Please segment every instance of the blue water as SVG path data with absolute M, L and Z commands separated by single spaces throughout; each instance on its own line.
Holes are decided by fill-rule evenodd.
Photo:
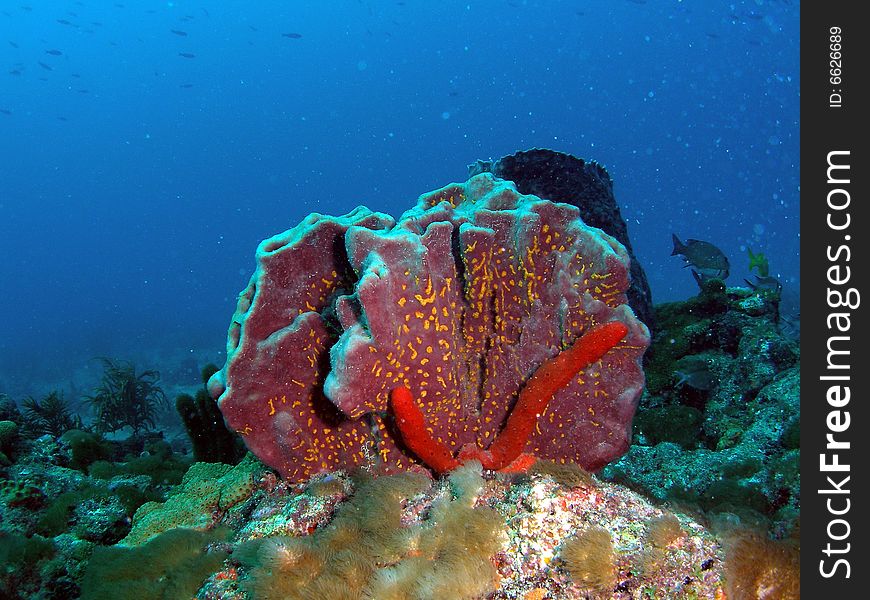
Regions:
M 0 3 L 0 391 L 18 397 L 67 384 L 102 355 L 143 360 L 179 349 L 220 362 L 236 295 L 250 279 L 257 242 L 294 225 L 310 211 L 341 214 L 360 204 L 398 215 L 422 193 L 465 178 L 467 163 L 533 147 L 549 147 L 601 162 L 610 171 L 637 255 L 647 271 L 655 302 L 685 298 L 698 290 L 680 258 L 671 256 L 671 233 L 716 243 L 731 259 L 731 285 L 749 276 L 746 246 L 765 253 L 793 303 L 799 286 L 798 258 L 799 8 L 797 1 L 558 0 L 406 1 L 56 1 L 21 0 Z

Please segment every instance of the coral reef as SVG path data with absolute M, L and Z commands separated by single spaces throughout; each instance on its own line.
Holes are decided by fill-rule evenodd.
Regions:
M 248 458 L 235 466 L 213 463 L 194 463 L 183 477 L 180 488 L 164 502 L 148 502 L 140 506 L 133 517 L 131 532 L 119 543 L 129 546 L 141 545 L 161 533 L 180 527 L 199 530 L 205 530 L 212 526 L 221 513 L 230 509 L 252 492 L 263 471 L 263 466 L 257 461 Z
M 496 569 L 490 559 L 505 543 L 501 517 L 490 508 L 473 506 L 484 481 L 479 475 L 481 467 L 477 462 L 451 473 L 452 493 L 434 498 L 425 518 L 414 501 L 431 488 L 432 482 L 425 474 L 411 472 L 375 478 L 363 476 L 356 478 L 354 493 L 337 509 L 331 522 L 308 537 L 276 537 L 262 544 L 251 566 L 249 588 L 253 597 L 280 600 L 303 598 L 369 599 L 432 598 L 473 599 L 495 591 L 497 583 Z M 408 515 L 404 505 L 415 506 L 414 511 Z
M 248 499 L 250 520 L 233 539 L 235 549 L 221 571 L 210 578 L 196 597 L 217 600 L 236 598 L 363 598 L 385 600 L 396 598 L 456 598 L 501 600 L 524 598 L 579 600 L 594 592 L 599 598 L 713 598 L 722 591 L 724 566 L 722 548 L 717 539 L 690 517 L 680 517 L 685 533 L 662 549 L 659 567 L 655 572 L 643 572 L 647 529 L 645 524 L 663 515 L 662 511 L 628 490 L 590 478 L 574 486 L 559 484 L 548 475 L 496 476 L 471 461 L 434 483 L 424 473 L 410 472 L 374 477 L 364 473 L 324 475 L 315 486 L 281 483 Z M 604 532 L 590 538 L 584 548 L 576 541 L 589 531 Z M 606 536 L 607 546 L 597 543 Z
M 19 427 L 16 422 L 8 420 L 2 420 L 0 423 L 0 467 L 11 464 L 11 461 L 9 457 L 12 453 L 15 445 L 18 439 Z
M 13 558 L 14 571 L 0 576 L 0 589 L 22 590 L 16 597 L 78 597 L 95 598 L 132 594 L 139 597 L 191 597 L 201 600 L 324 598 L 392 598 L 504 600 L 522 598 L 577 600 L 585 598 L 717 598 L 728 588 L 729 598 L 776 583 L 782 591 L 793 585 L 796 565 L 792 549 L 761 536 L 747 540 L 731 534 L 719 538 L 689 515 L 665 511 L 622 486 L 602 482 L 574 466 L 544 461 L 520 475 L 497 474 L 472 461 L 437 481 L 421 468 L 388 476 L 364 472 L 323 474 L 309 482 L 296 484 L 280 479 L 250 457 L 237 466 L 197 462 L 164 502 L 144 503 L 134 519 L 133 533 L 119 543 L 110 523 L 122 523 L 126 509 L 118 504 L 122 484 L 130 485 L 135 479 L 118 476 L 97 490 L 80 471 L 66 469 L 62 486 L 48 486 L 47 495 L 68 507 L 60 512 L 69 524 L 43 538 L 30 532 L 0 533 L 0 557 L 26 551 L 34 559 L 24 568 Z M 76 488 L 80 498 L 72 503 L 57 490 Z M 54 480 L 65 473 L 54 468 Z
M 222 540 L 221 531 L 202 532 L 184 529 L 173 529 L 158 536 L 142 546 L 130 549 L 122 546 L 100 547 L 95 550 L 82 580 L 81 595 L 82 600 L 114 600 L 120 598 L 188 598 L 194 595 L 207 576 L 219 568 L 227 553 L 209 545 Z
M 656 307 L 659 329 L 648 354 L 647 385 L 635 422 L 635 441 L 627 454 L 604 470 L 605 476 L 630 485 L 654 498 L 692 504 L 706 511 L 737 513 L 748 519 L 772 519 L 780 534 L 793 525 L 799 514 L 800 483 L 799 466 L 799 346 L 780 331 L 778 310 L 779 290 L 727 288 L 718 280 L 709 280 L 697 297 Z
M 486 450 L 505 424 L 527 379 L 541 366 L 598 324 L 620 322 L 628 329 L 621 342 L 557 391 L 536 422 L 523 450 L 537 457 L 573 461 L 595 471 L 628 448 L 630 422 L 644 381 L 639 362 L 648 342 L 648 331 L 627 306 L 628 260 L 624 247 L 609 236 L 582 223 L 577 208 L 519 194 L 512 184 L 483 174 L 422 196 L 398 221 L 362 208 L 339 218 L 312 215 L 295 228 L 263 242 L 258 249 L 258 269 L 241 298 L 230 329 L 227 365 L 208 382 L 226 419 L 258 457 L 294 481 L 337 468 L 378 462 L 385 471 L 406 468 L 418 460 L 399 439 L 387 398 L 396 387 L 406 387 L 416 399 L 432 438 L 454 455 L 467 445 Z
M 536 600 L 799 597 L 799 347 L 779 327 L 780 285 L 727 288 L 721 280 L 702 278 L 698 297 L 655 307 L 657 331 L 646 359 L 646 382 L 627 455 L 631 423 L 645 377 L 639 365 L 649 342 L 648 331 L 627 304 L 628 253 L 614 238 L 585 224 L 576 208 L 521 194 L 513 185 L 485 173 L 427 194 L 398 220 L 360 208 L 340 218 L 313 214 L 297 227 L 263 242 L 257 250 L 258 267 L 232 318 L 226 366 L 205 368 L 206 387 L 175 402 L 193 444 L 196 462 L 175 453 L 156 428 L 156 409 L 166 403 L 154 370 L 138 374 L 131 364 L 105 361 L 106 375 L 91 402 L 97 415 L 91 432 L 57 393 L 17 404 L 0 393 L 0 598 L 193 598 L 197 600 L 295 599 Z M 549 162 L 547 151 L 532 151 L 496 165 L 542 194 L 573 187 L 592 199 L 612 192 L 606 172 L 593 163 Z M 230 425 L 257 454 L 239 455 L 238 438 Z M 571 168 L 581 184 L 553 175 Z M 135 434 L 124 441 L 111 434 L 127 427 Z

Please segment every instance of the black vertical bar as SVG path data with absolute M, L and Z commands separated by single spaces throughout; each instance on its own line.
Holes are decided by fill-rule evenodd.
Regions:
M 852 598 L 865 597 L 868 549 L 867 522 L 870 451 L 867 386 L 870 361 L 864 302 L 870 302 L 866 285 L 870 256 L 865 248 L 869 231 L 867 181 L 870 176 L 866 140 L 870 99 L 865 91 L 870 55 L 867 42 L 870 26 L 859 14 L 866 3 L 843 0 L 803 2 L 801 9 L 801 444 L 802 457 L 801 528 L 801 589 L 804 598 Z

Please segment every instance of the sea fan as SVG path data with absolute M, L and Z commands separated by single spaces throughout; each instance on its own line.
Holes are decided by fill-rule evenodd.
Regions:
M 157 408 L 168 404 L 165 394 L 157 384 L 160 376 L 157 370 L 147 370 L 137 375 L 135 367 L 131 362 L 102 358 L 104 365 L 104 372 L 101 383 L 96 389 L 94 396 L 88 396 L 87 400 L 95 412 L 97 431 L 101 433 L 117 431 L 127 426 L 132 428 L 134 436 L 140 432 L 154 427 Z
M 64 399 L 62 392 L 53 391 L 40 400 L 30 397 L 23 401 L 25 427 L 37 435 L 49 434 L 57 438 L 68 430 L 82 427 L 80 417 L 72 415 L 67 404 Z

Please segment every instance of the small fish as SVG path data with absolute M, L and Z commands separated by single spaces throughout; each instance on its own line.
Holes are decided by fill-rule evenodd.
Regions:
M 88 89 L 78 89 L 77 92 L 82 94 L 86 94 L 90 92 L 89 91 Z
M 179 56 L 190 59 L 195 58 L 196 55 L 191 53 L 185 52 L 182 52 L 178 53 Z
M 678 378 L 673 387 L 679 387 L 685 385 L 700 391 L 708 391 L 716 387 L 719 382 L 719 378 L 713 373 L 710 367 L 710 361 L 705 357 L 698 355 L 691 355 L 678 360 L 678 367 L 673 374 Z
M 23 73 L 18 69 L 13 69 L 9 71 L 10 76 L 11 75 L 19 76 Z
M 174 34 L 180 36 L 186 36 L 188 35 L 187 32 L 180 30 L 172 29 L 169 31 Z
M 71 22 L 65 19 L 57 19 L 56 22 L 63 25 L 69 26 L 73 25 Z
M 46 54 L 54 56 L 60 56 L 63 54 L 62 51 L 55 49 L 51 49 L 45 51 Z
M 281 33 L 282 37 L 284 37 L 292 39 L 298 39 L 302 38 L 302 35 L 298 33 L 293 32 L 290 32 L 286 33 Z
M 41 61 L 37 61 L 39 65 L 40 66 L 44 69 L 50 71 L 54 70 L 53 69 L 51 66 Z
M 714 278 L 727 279 L 730 266 L 727 258 L 723 252 L 711 243 L 692 239 L 688 239 L 684 245 L 675 234 L 672 234 L 674 247 L 671 255 L 682 255 L 686 263 L 684 267 L 693 266 L 702 279 Z
M 782 290 L 782 284 L 776 277 L 770 276 L 762 276 L 754 275 L 756 281 L 754 283 L 746 279 L 743 279 L 751 289 L 755 291 L 759 291 L 763 290 L 779 292 Z
M 70 76 L 74 78 L 81 78 L 81 75 L 77 73 L 71 73 Z
M 11 110 L 5 109 L 0 108 L 0 113 L 4 114 L 8 116 L 9 116 L 13 114 Z
M 188 89 L 194 87 L 194 84 L 189 83 L 185 83 L 178 86 L 181 88 Z
M 9 45 L 14 48 L 19 48 L 19 44 L 15 43 L 17 42 L 9 41 Z
M 58 115 L 57 120 L 65 122 L 68 121 L 68 118 L 63 116 L 59 116 Z
M 749 271 L 751 272 L 757 268 L 758 270 L 758 274 L 762 277 L 767 277 L 769 274 L 769 265 L 767 257 L 762 253 L 755 254 L 748 246 L 749 264 Z

